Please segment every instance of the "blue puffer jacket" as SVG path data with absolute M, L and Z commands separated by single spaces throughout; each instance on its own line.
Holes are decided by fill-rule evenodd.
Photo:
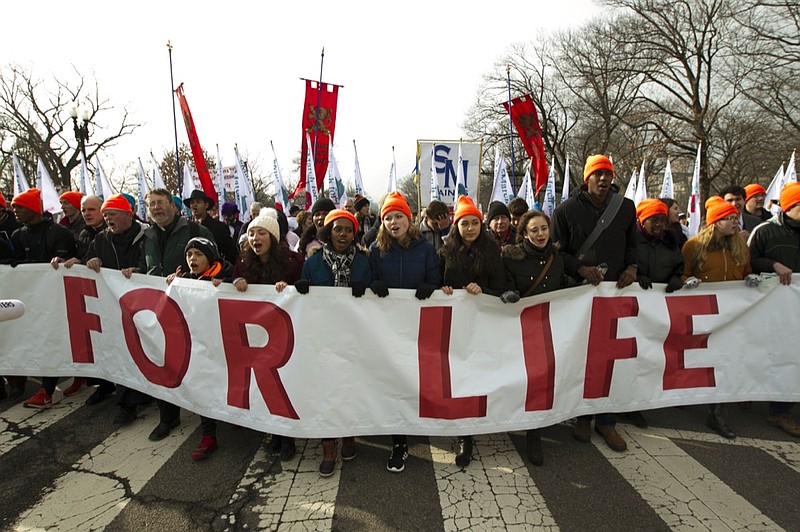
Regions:
M 402 248 L 394 240 L 388 253 L 380 251 L 375 241 L 370 245 L 369 261 L 372 268 L 372 278 L 386 283 L 389 288 L 416 289 L 421 283 L 425 283 L 440 287 L 441 283 L 439 272 L 438 258 L 434 246 L 425 240 L 420 238 L 412 242 L 408 248 Z
M 322 248 L 320 248 L 304 261 L 301 275 L 301 279 L 309 280 L 311 285 L 316 286 L 334 286 L 334 277 L 329 267 L 324 263 Z M 350 284 L 359 283 L 366 285 L 370 283 L 372 278 L 370 265 L 366 254 L 362 251 L 357 251 L 350 266 Z

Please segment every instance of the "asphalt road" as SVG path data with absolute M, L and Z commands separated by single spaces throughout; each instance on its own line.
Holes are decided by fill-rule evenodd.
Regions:
M 473 462 L 464 471 L 453 465 L 455 438 L 409 438 L 411 456 L 403 473 L 393 474 L 384 469 L 390 446 L 390 437 L 357 438 L 358 455 L 354 461 L 338 462 L 335 475 L 323 480 L 317 472 L 322 450 L 318 440 L 297 440 L 298 456 L 286 463 L 268 449 L 268 435 L 221 423 L 218 430 L 220 449 L 204 462 L 194 462 L 189 455 L 200 440 L 199 418 L 184 411 L 181 426 L 162 442 L 151 443 L 147 437 L 158 419 L 156 406 L 145 407 L 136 422 L 119 430 L 110 423 L 117 409 L 111 400 L 90 408 L 82 405 L 91 389 L 65 399 L 57 392 L 54 407 L 46 411 L 25 410 L 19 402 L 0 401 L 0 530 L 338 530 L 608 530 L 797 530 L 800 522 L 800 442 L 766 423 L 767 404 L 729 405 L 731 423 L 740 437 L 728 442 L 705 428 L 706 407 L 669 408 L 645 413 L 651 427 L 642 430 L 621 421 L 618 427 L 630 446 L 624 454 L 610 451 L 595 433 L 591 445 L 574 441 L 569 422 L 543 429 L 545 466 L 535 468 L 524 457 L 524 433 L 477 436 Z

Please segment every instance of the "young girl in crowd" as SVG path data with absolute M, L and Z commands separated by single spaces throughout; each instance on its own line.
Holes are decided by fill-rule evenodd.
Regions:
M 311 223 L 303 233 L 298 244 L 298 251 L 307 257 L 322 246 L 322 242 L 318 239 L 318 234 L 324 225 L 324 221 L 328 213 L 336 208 L 334 204 L 330 199 L 322 197 L 313 204 L 311 212 Z
M 517 232 L 517 245 L 502 248 L 502 257 L 506 272 L 508 289 L 515 291 L 518 296 L 513 297 L 503 294 L 503 301 L 514 302 L 520 297 L 524 298 L 564 288 L 570 285 L 569 276 L 577 277 L 578 262 L 570 255 L 559 252 L 550 238 L 550 220 L 542 211 L 532 210 L 524 214 L 519 221 Z M 533 464 L 539 466 L 543 465 L 543 453 L 539 429 L 529 429 L 526 434 L 526 454 Z
M 680 211 L 678 203 L 673 198 L 661 198 L 660 201 L 664 203 L 668 209 L 666 229 L 674 233 L 680 250 L 683 246 L 688 239 L 688 229 L 680 223 Z
M 500 296 L 506 289 L 505 273 L 498 243 L 487 232 L 483 226 L 483 216 L 468 196 L 461 196 L 458 201 L 450 231 L 439 251 L 440 257 L 440 272 L 442 280 L 442 291 L 450 296 L 454 289 L 463 289 L 470 294 L 486 294 Z M 472 436 L 460 436 L 455 462 L 460 467 L 466 467 L 470 462 L 474 444 Z
M 250 284 L 274 284 L 277 291 L 281 292 L 287 285 L 295 283 L 299 278 L 303 260 L 302 255 L 291 251 L 282 237 L 277 219 L 270 213 L 263 213 L 251 221 L 247 231 L 247 248 L 240 256 L 234 268 L 233 275 L 235 288 L 241 292 L 245 292 Z M 295 451 L 294 438 L 274 435 L 270 449 L 281 452 L 281 460 L 286 461 L 294 457 Z
M 428 299 L 440 285 L 437 256 L 433 245 L 421 238 L 419 228 L 412 224 L 412 213 L 404 196 L 398 192 L 389 193 L 381 206 L 381 224 L 376 241 L 371 244 L 369 258 L 372 274 L 371 290 L 380 297 L 387 297 L 389 288 L 416 289 L 415 296 L 419 299 Z M 393 435 L 393 450 L 387 465 L 389 472 L 403 472 L 408 453 L 407 439 L 405 435 Z M 411 352 L 403 354 L 411 357 Z
M 718 196 L 712 196 L 706 203 L 706 227 L 695 236 L 688 240 L 682 250 L 684 268 L 681 280 L 685 282 L 691 277 L 703 282 L 712 282 L 741 280 L 751 273 L 750 255 L 745 240 L 740 233 L 738 212 L 735 206 L 728 203 Z M 724 404 L 711 404 L 707 426 L 725 438 L 732 439 L 736 437 L 727 420 Z
M 188 241 L 184 251 L 189 271 L 184 273 L 181 266 L 166 278 L 167 284 L 171 284 L 176 277 L 211 281 L 214 286 L 218 286 L 224 281 L 230 281 L 232 272 L 232 265 L 222 258 L 215 243 L 205 237 L 195 237 Z M 216 420 L 201 416 L 202 437 L 199 445 L 192 453 L 192 459 L 201 460 L 206 458 L 219 447 L 216 436 Z
M 307 293 L 310 286 L 324 286 L 351 287 L 352 296 L 361 297 L 371 281 L 371 268 L 366 254 L 356 244 L 355 240 L 359 225 L 354 215 L 345 210 L 336 209 L 329 212 L 325 218 L 323 227 L 317 237 L 323 245 L 305 261 L 300 279 L 294 284 L 299 293 Z M 323 451 L 323 458 L 319 468 L 319 476 L 328 477 L 334 474 L 337 450 L 335 438 L 322 439 Z M 341 456 L 344 462 L 356 458 L 355 437 L 343 437 Z

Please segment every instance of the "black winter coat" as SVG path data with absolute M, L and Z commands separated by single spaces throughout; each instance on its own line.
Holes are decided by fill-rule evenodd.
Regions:
M 606 281 L 617 281 L 624 268 L 638 263 L 636 244 L 636 225 L 635 207 L 632 201 L 625 198 L 614 218 L 600 235 L 586 255 L 581 261 L 581 265 L 594 266 L 604 263 L 608 265 L 608 270 L 604 276 Z M 586 185 L 582 185 L 580 192 L 558 206 L 554 213 L 552 240 L 559 245 L 562 252 L 577 258 L 578 252 L 598 222 L 615 192 L 609 192 L 605 204 L 598 208 L 593 203 L 588 194 Z
M 647 277 L 654 283 L 668 283 L 671 277 L 680 277 L 683 272 L 683 258 L 675 234 L 669 230 L 664 231 L 660 240 L 652 241 L 645 236 L 641 230 L 637 230 L 636 240 L 638 257 L 638 275 Z
M 753 231 L 748 241 L 750 250 L 751 264 L 754 272 L 758 273 L 767 272 L 774 272 L 774 263 L 779 262 L 794 272 L 800 272 L 800 227 L 792 228 L 791 225 L 800 226 L 800 222 L 794 222 L 786 218 L 785 213 L 781 212 L 776 215 Z
M 451 287 L 455 289 L 461 289 L 474 282 L 480 286 L 483 293 L 490 295 L 498 296 L 507 290 L 505 270 L 499 249 L 493 243 L 491 247 L 493 252 L 488 255 L 486 262 L 482 266 L 480 271 L 474 271 L 475 253 L 472 249 L 468 250 L 466 264 L 458 262 L 452 258 L 439 255 L 440 276 L 443 280 L 442 285 Z M 487 233 L 486 237 L 491 238 Z
M 227 224 L 210 216 L 206 216 L 200 224 L 211 231 L 212 235 L 222 257 L 232 264 L 236 262 L 239 254 L 237 245 L 235 245 L 231 236 L 229 228 Z
M 101 262 L 101 267 L 116 270 L 138 266 L 145 237 L 145 230 L 149 227 L 145 224 L 134 220 L 130 228 L 122 234 L 116 235 L 107 228 L 99 233 L 92 241 L 86 254 L 84 264 L 93 258 L 98 258 Z
M 521 296 L 528 296 L 541 294 L 573 285 L 572 279 L 568 276 L 568 271 L 576 272 L 578 264 L 577 260 L 556 250 L 551 241 L 544 249 L 538 249 L 526 240 L 519 244 L 511 246 L 504 246 L 502 250 L 502 258 L 504 265 L 507 279 L 506 283 L 509 290 L 517 290 Z M 553 261 L 543 279 L 531 294 L 525 294 L 542 272 L 551 254 L 554 254 Z

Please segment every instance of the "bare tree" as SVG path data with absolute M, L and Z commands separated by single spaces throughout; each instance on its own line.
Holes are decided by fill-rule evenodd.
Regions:
M 87 159 L 92 159 L 99 151 L 112 146 L 121 138 L 132 133 L 139 125 L 131 121 L 128 111 L 123 108 L 119 122 L 114 125 L 102 124 L 98 121 L 115 109 L 103 95 L 96 81 L 88 80 L 75 69 L 75 79 L 64 81 L 55 78 L 46 84 L 27 69 L 13 64 L 0 69 L 0 137 L 13 139 L 13 147 L 6 151 L 7 147 L 2 150 L 4 162 L 13 152 L 18 153 L 27 175 L 34 175 L 38 157 L 41 158 L 49 173 L 59 180 L 62 188 L 71 188 L 70 171 L 80 164 L 80 151 L 72 136 L 74 127 L 66 109 L 76 101 L 87 107 L 89 124 L 94 130 L 85 146 Z
M 621 8 L 620 24 L 613 34 L 619 46 L 633 46 L 637 50 L 636 63 L 628 67 L 634 72 L 645 77 L 636 102 L 643 107 L 642 113 L 628 122 L 633 128 L 653 127 L 675 148 L 686 153 L 694 151 L 698 141 L 702 142 L 700 176 L 701 195 L 707 198 L 711 182 L 724 170 L 721 164 L 712 169 L 709 163 L 712 134 L 721 113 L 736 100 L 738 92 L 736 85 L 728 83 L 719 71 L 733 68 L 730 34 L 734 23 L 732 3 L 726 0 L 606 0 L 607 4 Z

